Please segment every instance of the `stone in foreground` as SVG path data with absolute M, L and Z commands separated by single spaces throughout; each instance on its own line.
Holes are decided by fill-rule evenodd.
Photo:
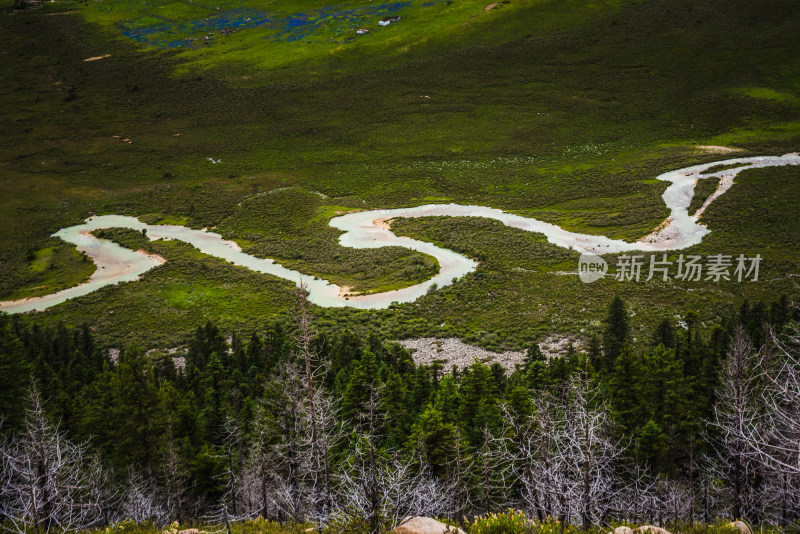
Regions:
M 456 527 L 451 527 L 434 519 L 425 517 L 413 517 L 405 520 L 402 524 L 391 531 L 391 534 L 443 534 L 447 533 L 456 534 L 466 534 L 464 531 Z
M 649 525 L 645 525 L 637 528 L 632 531 L 636 534 L 671 534 L 670 532 L 660 527 Z
M 744 521 L 738 520 L 733 522 L 729 523 L 729 526 L 738 530 L 740 534 L 752 534 L 750 527 Z

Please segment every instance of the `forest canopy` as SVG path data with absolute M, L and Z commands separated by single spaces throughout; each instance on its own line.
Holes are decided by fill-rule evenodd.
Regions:
M 327 526 L 360 525 L 372 533 L 391 528 L 406 515 L 439 516 L 453 521 L 514 507 L 541 521 L 551 518 L 583 528 L 617 521 L 668 522 L 712 521 L 716 517 L 745 518 L 757 524 L 787 525 L 800 519 L 800 468 L 795 451 L 800 444 L 800 423 L 795 415 L 800 398 L 800 331 L 798 314 L 785 297 L 771 305 L 746 303 L 718 325 L 701 325 L 690 312 L 679 323 L 665 317 L 648 340 L 631 340 L 628 310 L 621 298 L 611 300 L 601 336 L 594 336 L 584 352 L 571 348 L 565 356 L 546 358 L 535 343 L 512 373 L 476 360 L 466 368 L 446 368 L 442 362 L 418 366 L 405 348 L 370 333 L 317 331 L 307 302 L 300 291 L 295 323 L 272 323 L 259 332 L 226 334 L 211 322 L 187 334 L 186 352 L 144 351 L 133 344 L 119 349 L 98 346 L 88 325 L 78 329 L 29 327 L 15 317 L 0 316 L 0 412 L 2 416 L 2 516 L 7 530 L 20 532 L 100 526 L 127 518 L 161 525 L 213 517 L 221 523 L 254 518 Z M 28 490 L 50 482 L 74 477 L 69 494 L 53 490 L 42 504 L 26 498 Z M 38 463 L 52 470 L 33 478 L 22 466 Z

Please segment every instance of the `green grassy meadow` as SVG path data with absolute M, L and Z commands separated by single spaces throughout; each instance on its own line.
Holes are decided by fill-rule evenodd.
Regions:
M 338 234 L 326 222 L 344 211 L 451 202 L 485 205 L 545 220 L 571 230 L 633 240 L 650 233 L 667 215 L 657 174 L 688 165 L 736 157 L 800 151 L 800 5 L 791 1 L 652 0 L 599 2 L 510 0 L 486 11 L 489 0 L 384 3 L 257 0 L 206 2 L 139 0 L 58 0 L 18 11 L 6 0 L 0 13 L 0 174 L 0 290 L 3 299 L 43 294 L 87 279 L 94 267 L 49 234 L 93 214 L 138 215 L 144 222 L 213 227 L 252 254 L 273 258 L 288 267 L 366 292 L 413 285 L 437 272 L 433 259 L 404 249 L 354 250 L 338 246 Z M 686 254 L 762 254 L 762 278 L 752 283 L 627 283 L 605 280 L 587 286 L 564 272 L 576 270 L 578 254 L 548 244 L 543 238 L 483 220 L 434 218 L 394 222 L 397 233 L 422 238 L 481 259 L 478 271 L 411 304 L 380 311 L 316 309 L 321 327 L 343 325 L 395 336 L 452 335 L 492 348 L 520 347 L 552 332 L 587 336 L 596 330 L 608 301 L 618 292 L 628 300 L 640 338 L 668 309 L 679 315 L 692 309 L 708 320 L 749 299 L 775 300 L 783 293 L 796 296 L 800 245 L 800 168 L 748 170 L 701 217 L 713 232 Z M 30 316 L 44 323 L 90 321 L 106 341 L 138 339 L 150 347 L 181 342 L 173 336 L 211 318 L 226 328 L 253 329 L 291 312 L 292 284 L 225 264 L 179 243 L 141 243 L 170 260 L 137 282 L 112 287 Z M 699 183 L 694 211 L 713 190 L 709 181 Z M 697 145 L 722 145 L 739 149 L 730 155 L 699 149 Z M 401 18 L 385 27 L 377 23 L 389 15 Z

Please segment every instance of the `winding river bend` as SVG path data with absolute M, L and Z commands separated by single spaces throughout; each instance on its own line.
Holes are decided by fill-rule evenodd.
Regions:
M 351 307 L 365 309 L 387 308 L 391 304 L 412 302 L 427 292 L 432 285 L 445 286 L 477 268 L 477 262 L 450 250 L 392 233 L 385 221 L 395 218 L 436 216 L 481 217 L 498 220 L 507 226 L 545 235 L 549 242 L 561 247 L 598 254 L 632 251 L 665 251 L 682 249 L 699 243 L 709 230 L 697 220 L 709 204 L 730 188 L 736 175 L 744 169 L 773 166 L 800 165 L 800 154 L 792 153 L 779 156 L 728 159 L 667 172 L 656 178 L 670 183 L 662 197 L 671 214 L 654 232 L 635 242 L 616 240 L 603 236 L 571 232 L 553 224 L 487 207 L 455 204 L 434 204 L 405 208 L 363 211 L 335 217 L 328 224 L 345 232 L 339 237 L 340 245 L 355 248 L 377 248 L 387 246 L 400 246 L 434 256 L 440 264 L 439 273 L 426 282 L 405 288 L 381 293 L 346 297 L 339 286 L 281 266 L 271 259 L 259 258 L 244 253 L 238 244 L 212 232 L 171 225 L 148 225 L 131 216 L 109 215 L 91 217 L 82 224 L 61 229 L 53 235 L 75 246 L 95 262 L 97 269 L 86 283 L 47 295 L 15 301 L 0 302 L 0 310 L 11 313 L 43 310 L 67 300 L 85 295 L 107 285 L 138 280 L 141 275 L 166 261 L 160 257 L 126 249 L 110 241 L 94 237 L 90 232 L 110 228 L 126 228 L 145 231 L 149 240 L 172 239 L 184 241 L 202 252 L 261 273 L 269 274 L 308 286 L 310 301 L 322 307 Z M 720 177 L 719 187 L 694 214 L 688 213 L 697 179 Z M 719 166 L 732 167 L 714 171 Z

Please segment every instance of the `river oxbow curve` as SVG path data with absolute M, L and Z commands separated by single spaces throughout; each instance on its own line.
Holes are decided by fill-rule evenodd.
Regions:
M 385 222 L 390 219 L 433 216 L 480 217 L 497 220 L 510 227 L 545 235 L 549 242 L 557 246 L 600 255 L 632 251 L 666 251 L 683 249 L 699 243 L 710 230 L 698 220 L 708 205 L 730 188 L 736 175 L 745 169 L 775 166 L 800 165 L 800 154 L 791 153 L 786 155 L 729 159 L 684 168 L 659 175 L 656 179 L 670 182 L 662 197 L 671 214 L 652 233 L 632 243 L 603 236 L 571 232 L 553 224 L 488 207 L 456 204 L 430 204 L 413 207 L 355 212 L 332 218 L 329 225 L 343 231 L 339 239 L 341 245 L 354 248 L 404 247 L 436 257 L 440 268 L 438 274 L 425 282 L 397 290 L 364 295 L 346 296 L 338 285 L 283 267 L 272 259 L 255 257 L 242 251 L 238 244 L 213 232 L 172 225 L 148 225 L 131 216 L 115 215 L 94 216 L 79 225 L 64 228 L 52 235 L 73 244 L 97 265 L 97 269 L 86 283 L 43 296 L 14 301 L 0 301 L 0 310 L 11 313 L 38 311 L 90 293 L 108 285 L 138 280 L 142 274 L 164 263 L 164 258 L 128 249 L 90 234 L 96 230 L 112 228 L 127 228 L 145 232 L 149 240 L 174 239 L 188 243 L 200 251 L 254 271 L 279 277 L 307 287 L 310 301 L 322 307 L 350 307 L 364 309 L 383 309 L 394 303 L 409 303 L 423 296 L 432 286 L 445 287 L 477 268 L 477 262 L 453 251 L 425 242 L 395 235 Z M 718 188 L 694 214 L 688 213 L 697 180 L 713 177 L 721 179 Z M 730 167 L 715 171 L 711 170 L 719 166 Z

